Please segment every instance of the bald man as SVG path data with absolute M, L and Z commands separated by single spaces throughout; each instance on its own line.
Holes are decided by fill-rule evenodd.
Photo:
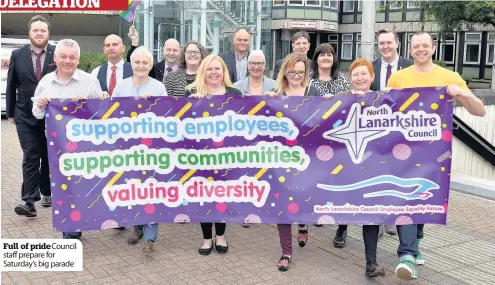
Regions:
M 125 51 L 125 46 L 122 40 L 119 36 L 112 34 L 105 38 L 103 49 L 104 53 L 107 57 L 108 61 L 96 68 L 91 73 L 91 75 L 97 78 L 103 91 L 107 91 L 111 97 L 115 88 L 123 79 L 133 76 L 131 65 L 125 62 L 122 57 Z
M 176 39 L 172 38 L 166 40 L 163 47 L 163 52 L 164 60 L 158 63 L 155 62 L 152 69 L 149 74 L 149 76 L 159 81 L 164 82 L 166 76 L 171 72 L 179 69 L 180 49 L 181 49 L 180 44 Z M 131 48 L 127 55 L 127 61 L 131 62 L 130 61 L 130 56 L 135 49 L 139 46 L 139 37 L 138 33 L 132 25 L 129 29 L 128 35 L 131 40 Z
M 233 42 L 234 50 L 224 52 L 219 54 L 219 55 L 224 61 L 229 71 L 230 78 L 232 82 L 237 82 L 244 79 L 248 76 L 248 61 L 250 42 L 250 35 L 248 31 L 244 29 L 240 28 L 235 31 L 233 35 Z

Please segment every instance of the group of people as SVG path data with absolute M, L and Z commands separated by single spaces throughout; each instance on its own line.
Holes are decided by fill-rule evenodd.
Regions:
M 448 86 L 447 93 L 461 103 L 472 115 L 483 116 L 486 112 L 482 101 L 473 95 L 459 74 L 434 64 L 432 58 L 437 47 L 428 33 L 420 32 L 412 37 L 410 51 L 414 61 L 399 56 L 397 52 L 399 37 L 393 30 L 382 30 L 377 33 L 377 40 L 381 57 L 373 62 L 363 59 L 357 59 L 349 66 L 350 82 L 345 74 L 339 70 L 339 63 L 333 47 L 327 43 L 319 44 L 310 60 L 307 56 L 310 46 L 309 35 L 304 31 L 296 32 L 292 38 L 293 52 L 277 62 L 272 80 L 265 75 L 266 61 L 262 50 L 249 51 L 250 33 L 244 29 L 237 30 L 233 37 L 233 50 L 218 54 L 210 54 L 198 41 L 189 41 L 182 48 L 176 39 L 168 39 L 163 46 L 164 60 L 156 64 L 150 51 L 139 44 L 139 37 L 133 26 L 128 31 L 133 44 L 124 62 L 125 45 L 118 35 L 110 35 L 104 40 L 103 50 L 108 60 L 89 74 L 78 68 L 80 49 L 76 41 L 69 39 L 60 40 L 56 46 L 49 45 L 50 23 L 41 16 L 34 16 L 28 24 L 30 44 L 13 51 L 9 67 L 7 85 L 7 118 L 16 126 L 23 153 L 23 180 L 21 191 L 23 203 L 15 207 L 15 211 L 19 216 L 34 217 L 38 214 L 34 203 L 42 199 L 42 206 L 51 207 L 51 197 L 44 120 L 46 106 L 52 98 L 71 98 L 76 101 L 91 98 L 105 100 L 110 97 L 132 96 L 145 98 L 162 96 L 191 97 L 201 100 L 207 96 L 237 95 L 248 96 L 321 96 L 326 99 L 347 94 L 366 96 L 369 92 L 416 87 L 439 86 Z M 399 262 L 395 271 L 397 276 L 402 279 L 410 280 L 418 278 L 416 266 L 426 263 L 418 245 L 424 234 L 422 225 L 404 225 L 400 226 L 386 226 L 386 233 L 398 235 L 400 243 L 398 250 Z M 369 277 L 385 276 L 385 271 L 377 262 L 377 244 L 383 231 L 379 225 L 363 225 L 366 266 L 365 275 Z M 202 223 L 203 243 L 197 252 L 202 255 L 210 254 L 214 246 L 217 253 L 226 253 L 229 247 L 225 237 L 226 223 Z M 136 225 L 128 242 L 134 245 L 144 238 L 143 253 L 153 253 L 159 224 Z M 287 271 L 293 256 L 291 224 L 278 224 L 282 255 L 278 263 L 279 270 Z M 333 243 L 336 248 L 346 247 L 347 225 L 339 225 Z M 309 225 L 299 225 L 297 239 L 299 246 L 304 247 L 309 239 Z M 64 238 L 81 238 L 81 232 L 62 233 Z M 213 224 L 215 225 L 215 238 L 213 242 Z

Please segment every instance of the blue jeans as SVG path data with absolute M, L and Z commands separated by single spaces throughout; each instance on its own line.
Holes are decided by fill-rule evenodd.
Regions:
M 397 226 L 397 230 L 399 238 L 400 243 L 398 248 L 397 253 L 399 257 L 406 255 L 409 255 L 415 257 L 415 259 L 418 254 L 418 247 L 417 240 L 423 238 L 423 232 L 424 224 L 417 224 L 412 225 L 405 225 Z
M 143 225 L 143 237 L 144 241 L 146 241 L 150 240 L 154 242 L 156 241 L 158 228 L 158 224 L 145 224 L 147 225 Z
M 82 237 L 82 232 L 63 232 L 63 239 L 80 239 L 81 235 Z

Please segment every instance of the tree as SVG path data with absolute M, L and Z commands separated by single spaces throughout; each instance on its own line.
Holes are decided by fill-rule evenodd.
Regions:
M 421 6 L 428 16 L 433 16 L 440 27 L 440 33 L 452 32 L 460 30 L 464 27 L 468 30 L 474 30 L 476 25 L 486 26 L 491 25 L 495 27 L 495 1 L 422 1 Z M 491 88 L 495 90 L 495 55 L 492 67 L 492 79 Z M 494 56 L 495 54 L 495 45 L 494 47 Z

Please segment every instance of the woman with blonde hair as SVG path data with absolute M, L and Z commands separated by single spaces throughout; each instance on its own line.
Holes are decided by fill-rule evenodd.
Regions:
M 242 95 L 238 89 L 231 87 L 233 86 L 226 66 L 222 58 L 216 55 L 209 55 L 201 62 L 194 82 L 186 87 L 187 95 L 197 99 L 202 99 L 207 96 L 230 95 Z M 203 244 L 198 250 L 199 254 L 204 255 L 209 255 L 214 245 L 217 252 L 220 253 L 226 253 L 228 250 L 228 245 L 224 235 L 226 228 L 226 223 L 214 223 L 216 232 L 215 243 L 213 243 L 213 223 L 200 223 L 203 235 Z
M 198 69 L 195 81 L 186 87 L 186 96 L 191 95 L 197 99 L 201 99 L 209 95 L 243 95 L 238 89 L 234 88 L 228 72 L 228 70 L 222 58 L 217 55 L 212 54 L 203 59 Z
M 277 88 L 267 96 L 320 96 L 318 89 L 309 85 L 309 75 L 310 67 L 306 58 L 298 54 L 292 53 L 285 58 L 277 77 Z M 277 224 L 282 252 L 282 256 L 279 261 L 278 268 L 281 271 L 288 271 L 292 255 L 292 243 L 291 224 Z M 299 246 L 304 247 L 308 240 L 308 226 L 300 223 L 298 234 L 298 242 Z

